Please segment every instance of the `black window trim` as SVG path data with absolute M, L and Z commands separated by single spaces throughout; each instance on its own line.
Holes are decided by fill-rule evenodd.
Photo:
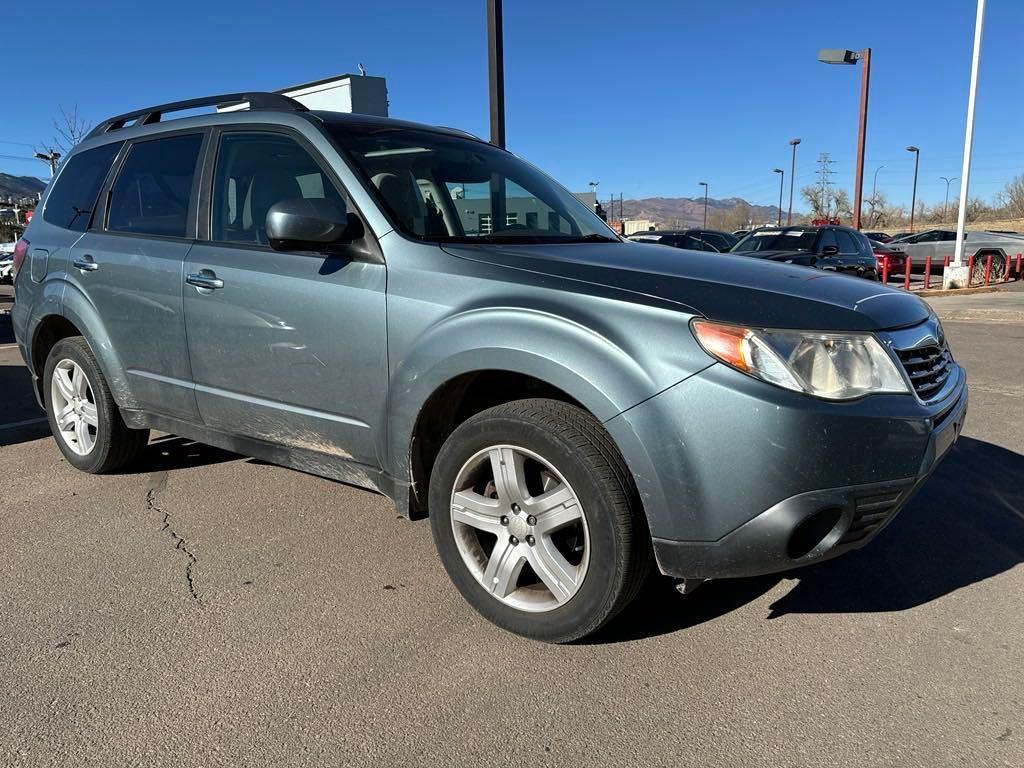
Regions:
M 92 230 L 99 202 L 104 199 L 104 193 L 114 171 L 119 166 L 127 143 L 125 139 L 120 138 L 115 140 L 99 143 L 94 146 L 84 149 L 69 156 L 62 165 L 57 175 L 50 183 L 50 187 L 47 191 L 45 200 L 39 214 L 44 222 L 50 225 L 69 232 L 75 232 L 80 235 Z M 61 178 L 74 159 L 91 151 L 110 146 L 118 143 L 119 148 L 110 162 L 108 169 L 101 182 L 89 213 L 89 218 L 84 229 L 78 230 L 55 223 L 47 217 L 46 213 L 52 193 L 60 182 Z
M 112 174 L 108 176 L 102 191 L 102 219 L 97 223 L 94 216 L 93 225 L 90 230 L 109 236 L 150 239 L 172 242 L 194 242 L 196 238 L 196 228 L 198 207 L 197 200 L 197 191 L 210 141 L 211 129 L 208 125 L 155 133 L 127 141 L 112 166 Z M 198 154 L 193 176 L 188 209 L 186 216 L 185 237 L 109 230 L 108 225 L 112 191 L 132 147 L 138 144 L 185 135 L 198 135 L 203 137 Z
M 203 245 L 268 252 L 274 250 L 270 245 L 232 241 L 212 240 L 212 194 L 217 162 L 219 158 L 221 137 L 228 133 L 276 133 L 295 140 L 309 155 L 345 201 L 348 211 L 357 215 L 362 222 L 364 233 L 363 240 L 370 251 L 371 260 L 384 264 L 383 254 L 376 237 L 348 189 L 323 155 L 301 132 L 290 126 L 270 123 L 239 123 L 213 127 L 203 166 L 199 191 L 198 222 L 196 242 Z M 302 251 L 294 250 L 286 253 L 307 257 L 329 258 L 332 254 L 319 251 Z M 331 139 L 325 132 L 325 138 Z

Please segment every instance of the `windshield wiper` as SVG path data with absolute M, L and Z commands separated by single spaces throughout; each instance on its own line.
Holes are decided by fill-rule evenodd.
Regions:
M 621 242 L 621 239 L 596 233 L 575 237 L 567 238 L 558 242 L 574 243 L 591 242 Z

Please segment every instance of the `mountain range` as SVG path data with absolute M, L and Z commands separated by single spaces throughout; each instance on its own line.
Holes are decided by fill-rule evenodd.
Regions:
M 40 179 L 32 176 L 14 176 L 0 172 L 0 199 L 34 197 L 45 189 L 46 183 Z
M 704 218 L 704 198 L 670 197 L 653 197 L 623 200 L 624 219 L 646 219 L 654 221 L 661 227 L 678 227 L 701 226 Z M 732 197 L 723 199 L 708 198 L 707 202 L 709 226 L 736 228 L 744 226 L 749 222 L 759 225 L 776 221 L 779 209 L 775 206 L 754 205 L 741 198 Z M 611 218 L 619 218 L 617 203 L 614 211 L 609 211 Z M 602 203 L 607 209 L 609 203 Z

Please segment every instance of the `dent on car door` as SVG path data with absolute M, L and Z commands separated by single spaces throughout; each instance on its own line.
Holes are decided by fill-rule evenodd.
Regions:
M 210 174 L 210 237 L 198 243 L 187 258 L 186 273 L 211 279 L 216 287 L 186 285 L 184 304 L 198 405 L 204 422 L 219 430 L 371 465 L 377 465 L 372 428 L 381 413 L 386 390 L 385 266 L 334 255 L 270 249 L 265 230 L 266 210 L 279 201 L 297 198 L 343 198 L 339 186 L 307 146 L 290 134 L 256 131 L 227 131 L 220 134 L 215 174 Z
M 71 250 L 68 279 L 85 293 L 98 312 L 116 354 L 123 365 L 132 396 L 142 409 L 189 420 L 198 420 L 198 411 L 193 393 L 182 306 L 182 265 L 194 239 L 196 171 L 205 135 L 201 131 L 159 137 L 130 143 L 106 197 L 107 205 Z

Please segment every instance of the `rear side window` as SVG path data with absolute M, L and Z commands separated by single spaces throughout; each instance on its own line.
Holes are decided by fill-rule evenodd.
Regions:
M 76 231 L 84 231 L 88 226 L 99 192 L 114 159 L 124 143 L 116 142 L 81 152 L 71 157 L 59 175 L 47 199 L 43 214 L 44 220 L 51 224 Z
M 175 237 L 185 237 L 194 173 L 203 138 L 202 134 L 191 134 L 147 141 L 134 144 L 129 151 L 111 191 L 107 227 L 108 231 Z
M 836 235 L 838 239 L 840 253 L 847 255 L 854 255 L 858 253 L 857 245 L 854 238 L 851 233 L 844 230 L 836 230 Z

